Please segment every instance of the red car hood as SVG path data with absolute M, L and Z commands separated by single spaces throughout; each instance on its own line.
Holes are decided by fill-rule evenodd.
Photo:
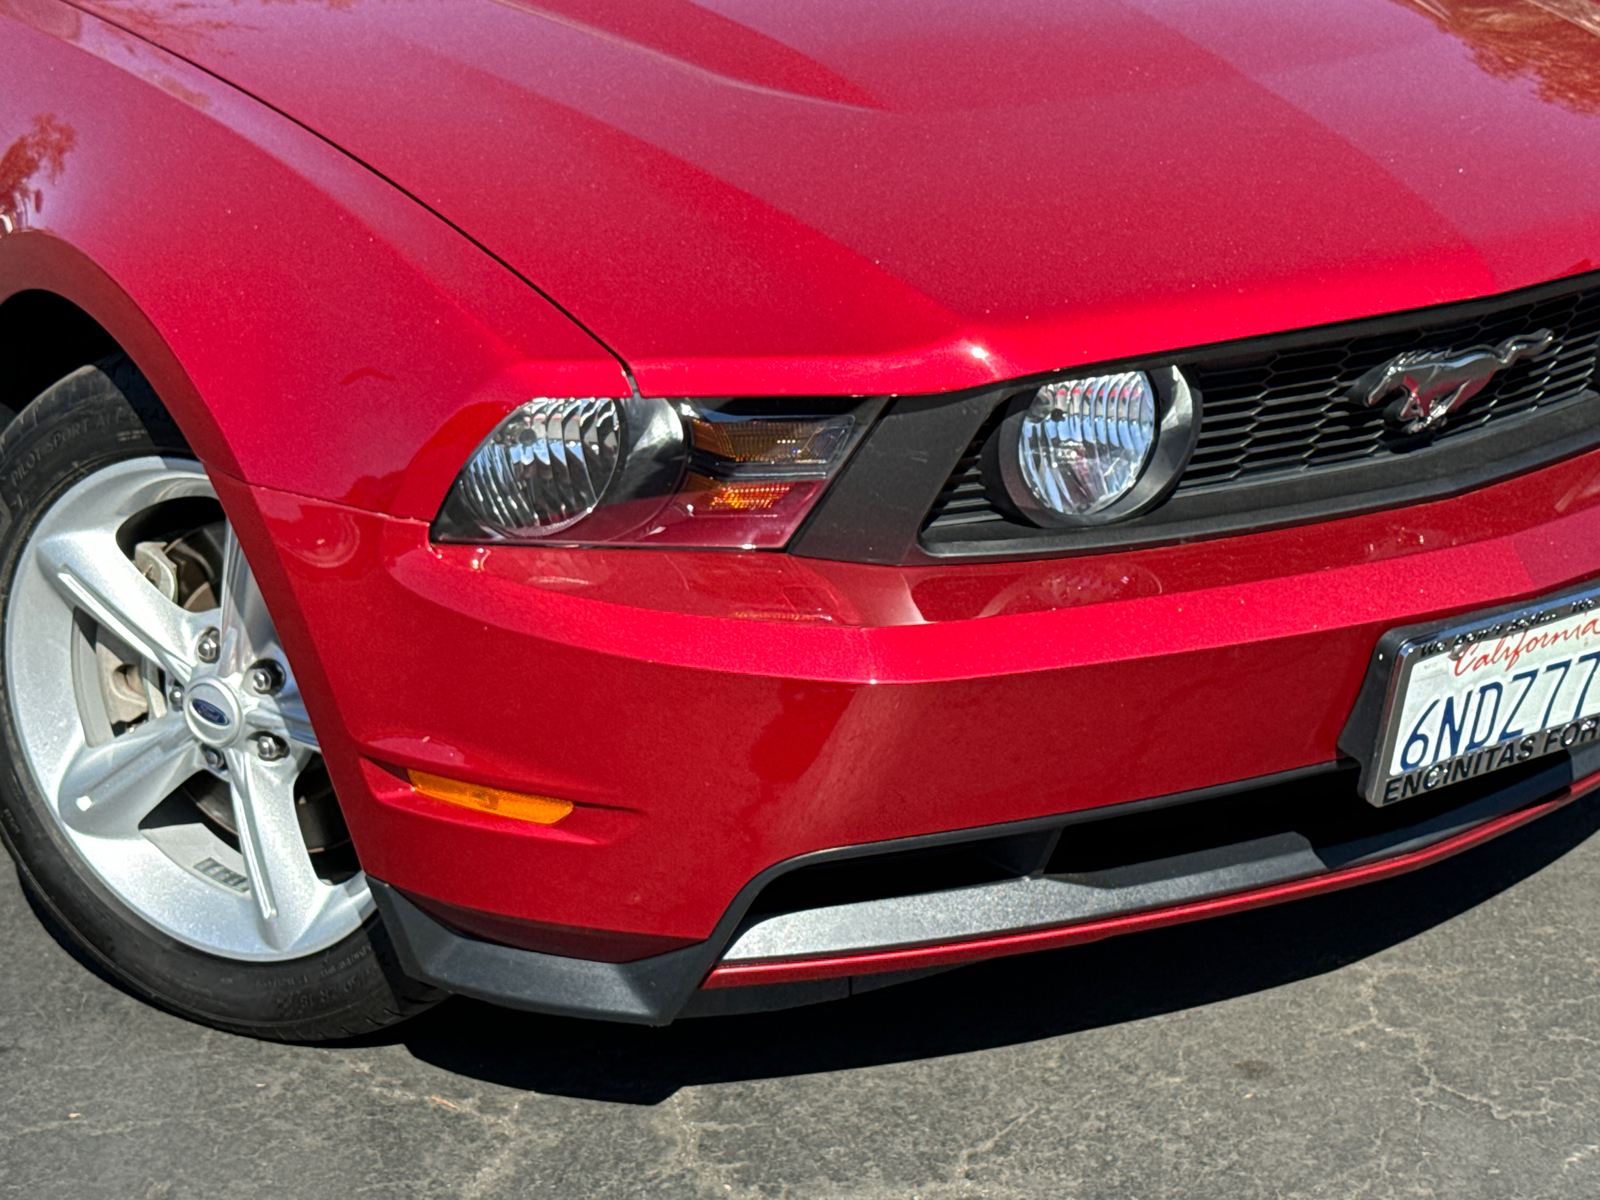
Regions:
M 996 0 L 965 4 L 947 0 L 290 0 L 94 0 L 84 6 L 225 78 L 327 137 L 438 212 L 556 301 L 632 366 L 647 393 L 933 391 L 1048 369 L 1463 298 L 1587 270 L 1600 263 L 1600 8 L 1586 0 L 1515 0 L 1498 8 L 1456 0 Z

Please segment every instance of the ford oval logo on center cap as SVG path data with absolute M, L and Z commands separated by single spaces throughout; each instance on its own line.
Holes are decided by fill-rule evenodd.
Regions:
M 193 711 L 204 720 L 214 725 L 225 727 L 230 723 L 228 715 L 220 708 L 209 702 L 199 698 L 192 698 L 190 704 Z

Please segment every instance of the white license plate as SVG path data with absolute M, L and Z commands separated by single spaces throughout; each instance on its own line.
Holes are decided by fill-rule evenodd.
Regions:
M 1553 753 L 1600 741 L 1600 590 L 1535 604 L 1513 613 L 1459 625 L 1443 633 L 1403 643 L 1395 658 L 1374 765 L 1365 797 L 1376 806 L 1393 803 Z

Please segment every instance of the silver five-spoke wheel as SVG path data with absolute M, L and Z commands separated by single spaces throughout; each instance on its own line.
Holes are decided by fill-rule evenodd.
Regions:
M 353 860 L 304 706 L 256 581 L 198 463 L 147 456 L 114 463 L 73 484 L 44 514 L 22 548 L 6 610 L 6 683 L 24 757 L 59 832 L 100 880 L 142 919 L 198 950 L 237 960 L 269 961 L 299 958 L 330 946 L 357 930 L 373 908 L 368 888 Z

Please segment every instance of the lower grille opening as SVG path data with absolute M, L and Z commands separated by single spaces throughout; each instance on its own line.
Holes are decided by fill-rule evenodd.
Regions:
M 943 891 L 1018 878 L 1038 868 L 1056 835 L 1053 830 L 1046 833 L 975 841 L 940 847 L 866 856 L 802 867 L 780 877 L 765 887 L 749 910 L 752 917 Z M 1022 861 L 1026 846 L 1032 844 L 1034 862 Z
M 1572 765 L 1564 753 L 1461 783 L 1431 795 L 1376 809 L 1357 793 L 1358 769 L 1353 764 L 1265 785 L 1244 783 L 1233 791 L 1155 807 L 1127 806 L 1101 814 L 1078 814 L 1007 836 L 989 836 L 928 848 L 854 856 L 800 867 L 767 884 L 754 902 L 740 928 L 777 927 L 812 914 L 832 914 L 836 932 L 852 924 L 871 924 L 877 914 L 898 909 L 897 928 L 906 929 L 907 906 L 954 911 L 967 896 L 980 906 L 1001 887 L 1058 883 L 1082 895 L 1087 888 L 1105 891 L 1107 911 L 1127 911 L 1177 899 L 1185 886 L 1197 894 L 1214 894 L 1402 853 L 1443 839 L 1559 789 L 1572 779 Z
M 1357 791 L 1359 769 L 1353 765 L 1321 776 L 1162 809 L 1085 822 L 1065 829 L 1044 874 L 1092 885 L 1119 877 L 1133 867 L 1214 851 L 1260 844 L 1285 834 L 1297 836 L 1322 856 L 1342 857 L 1337 849 L 1411 830 L 1550 770 L 1552 761 L 1542 760 L 1459 784 L 1411 802 L 1375 809 Z

